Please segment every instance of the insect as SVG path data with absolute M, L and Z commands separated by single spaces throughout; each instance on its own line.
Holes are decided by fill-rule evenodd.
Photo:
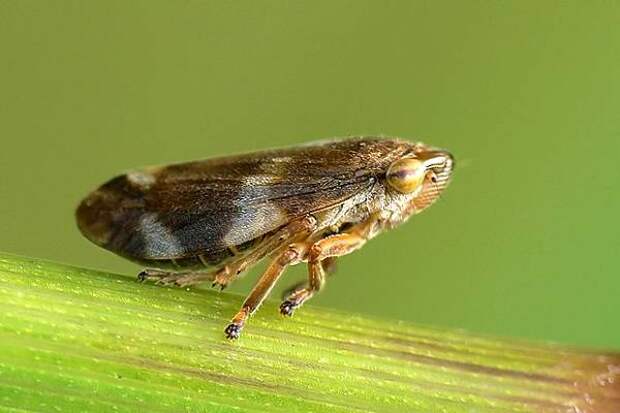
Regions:
M 448 185 L 455 162 L 449 152 L 425 145 L 394 138 L 361 137 L 313 143 L 301 146 L 136 170 L 113 178 L 83 200 L 75 213 L 79 229 L 89 240 L 117 254 L 148 267 L 138 275 L 141 281 L 150 280 L 166 285 L 189 286 L 209 281 L 223 289 L 261 259 L 268 257 L 269 265 L 225 330 L 228 339 L 237 339 L 248 319 L 263 302 L 287 267 L 304 262 L 308 265 L 308 282 L 293 289 L 279 307 L 281 314 L 290 316 L 322 288 L 335 259 L 358 249 L 377 234 L 394 227 L 431 205 Z

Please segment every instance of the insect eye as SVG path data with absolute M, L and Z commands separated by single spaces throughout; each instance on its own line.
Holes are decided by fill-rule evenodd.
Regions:
M 423 162 L 415 158 L 405 158 L 393 162 L 388 169 L 386 177 L 388 184 L 401 193 L 411 193 L 421 187 L 425 179 L 426 169 Z

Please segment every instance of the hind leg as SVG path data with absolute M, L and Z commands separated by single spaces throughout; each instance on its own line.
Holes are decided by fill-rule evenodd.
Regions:
M 218 286 L 222 290 L 235 280 L 246 270 L 254 265 L 269 253 L 290 243 L 297 241 L 306 237 L 315 229 L 317 222 L 313 216 L 309 215 L 287 225 L 271 235 L 246 255 L 239 257 L 223 267 L 218 269 L 190 270 L 169 271 L 156 269 L 146 269 L 139 273 L 138 281 L 154 281 L 160 285 L 172 285 L 185 287 L 211 281 L 214 287 Z M 202 256 L 198 256 L 203 263 L 208 265 Z
M 180 287 L 186 287 L 199 284 L 214 279 L 214 272 L 205 270 L 201 271 L 168 271 L 156 269 L 145 269 L 138 274 L 138 281 L 142 282 L 147 281 L 154 281 L 156 284 L 165 286 L 172 285 Z

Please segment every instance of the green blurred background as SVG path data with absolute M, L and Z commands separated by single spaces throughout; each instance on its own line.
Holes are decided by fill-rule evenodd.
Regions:
M 620 348 L 619 169 L 616 160 L 620 145 L 620 8 L 614 2 L 362 1 L 262 2 L 154 1 L 0 1 L 0 250 L 136 275 L 139 268 L 85 241 L 74 226 L 73 210 L 82 196 L 116 173 L 131 168 L 305 142 L 335 136 L 383 134 L 417 139 L 452 150 L 458 161 L 453 183 L 439 203 L 397 230 L 375 239 L 360 252 L 341 260 L 339 270 L 313 305 L 498 335 L 540 339 L 608 348 Z M 305 276 L 301 266 L 287 274 L 280 289 Z M 260 269 L 256 269 L 233 290 L 246 292 Z M 277 311 L 272 304 L 261 311 Z

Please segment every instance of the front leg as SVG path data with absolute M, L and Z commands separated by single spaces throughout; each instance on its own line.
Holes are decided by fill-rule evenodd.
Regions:
M 323 287 L 325 280 L 325 270 L 322 261 L 346 255 L 362 247 L 370 236 L 377 221 L 374 217 L 366 221 L 351 228 L 345 232 L 338 234 L 328 236 L 314 243 L 311 247 L 308 254 L 308 266 L 309 274 L 308 285 L 291 293 L 280 306 L 280 311 L 282 315 L 291 316 L 294 310 L 302 305 Z
M 307 247 L 304 243 L 298 243 L 289 246 L 274 258 L 267 269 L 260 278 L 244 302 L 241 308 L 231 321 L 225 330 L 226 337 L 233 340 L 238 338 L 247 320 L 259 307 L 270 292 L 281 275 L 288 266 L 293 265 L 301 261 L 306 253 Z
M 326 278 L 331 276 L 336 270 L 337 266 L 336 257 L 329 257 L 324 259 L 321 263 Z M 303 288 L 307 284 L 307 280 L 303 280 L 294 284 L 287 288 L 282 292 L 281 297 L 284 300 L 289 297 L 292 293 Z

